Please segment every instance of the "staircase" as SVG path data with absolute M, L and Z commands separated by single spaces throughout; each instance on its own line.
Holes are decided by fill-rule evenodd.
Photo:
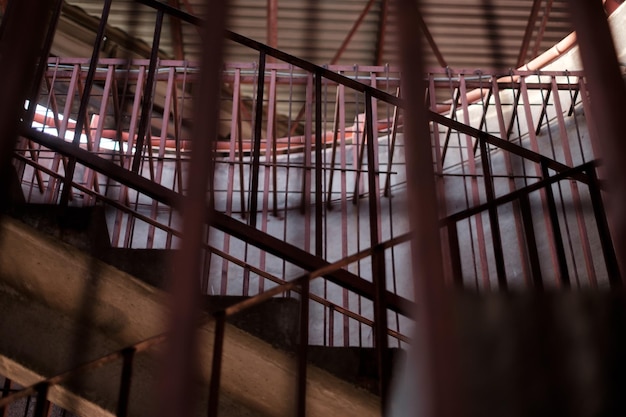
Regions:
M 378 415 L 382 399 L 352 384 L 359 383 L 386 398 L 392 361 L 390 348 L 406 348 L 413 314 L 405 171 L 403 118 L 399 71 L 386 67 L 319 67 L 230 32 L 228 39 L 259 52 L 258 64 L 229 64 L 224 72 L 213 182 L 204 231 L 201 295 L 208 306 L 199 325 L 201 358 L 198 379 L 203 415 L 219 393 L 219 415 L 290 415 L 296 407 L 296 386 L 305 387 L 308 415 Z M 50 58 L 43 75 L 44 83 L 31 105 L 13 161 L 25 203 L 47 205 L 42 214 L 27 204 L 16 211 L 28 224 L 55 234 L 54 240 L 12 219 L 4 219 L 0 268 L 6 318 L 2 334 L 25 336 L 3 338 L 0 374 L 31 388 L 22 395 L 35 394 L 79 415 L 147 415 L 155 404 L 150 400 L 166 315 L 163 289 L 171 275 L 165 260 L 181 241 L 180 197 L 188 191 L 191 105 L 195 66 L 183 61 L 95 59 Z M 590 104 L 582 71 L 486 73 L 436 69 L 427 74 L 430 127 L 448 283 L 477 292 L 510 289 L 602 288 L 616 286 L 620 279 L 602 200 L 602 171 L 598 168 L 595 133 L 583 114 Z M 290 350 L 297 346 L 301 365 L 305 358 L 344 377 L 348 362 L 360 369 L 349 383 L 309 364 L 304 382 Z M 197 24 L 197 20 L 158 2 L 143 2 Z M 83 364 L 90 369 L 75 382 L 76 373 L 62 374 Z M 301 326 L 286 317 L 308 317 Z M 267 326 L 279 314 L 281 326 Z M 376 371 L 368 365 L 373 351 Z M 239 312 L 253 303 L 255 310 Z M 66 242 L 82 246 L 86 254 Z

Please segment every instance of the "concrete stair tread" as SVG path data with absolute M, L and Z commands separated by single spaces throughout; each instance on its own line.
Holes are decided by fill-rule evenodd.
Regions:
M 102 350 L 108 350 L 117 346 L 127 346 L 163 331 L 165 294 L 112 267 L 90 257 L 77 249 L 39 233 L 19 222 L 6 218 L 2 222 L 0 249 L 0 275 L 7 294 L 22 302 L 24 310 L 30 310 L 36 301 L 47 309 L 24 314 L 34 323 L 22 327 L 37 329 L 36 321 L 45 322 L 53 317 L 51 311 L 76 323 L 81 321 L 80 305 L 86 305 L 94 312 L 87 324 L 91 330 L 103 333 Z M 223 415 L 290 415 L 293 411 L 295 376 L 294 357 L 232 326 L 227 324 L 223 363 L 223 373 L 221 393 Z M 378 398 L 315 367 L 310 367 L 308 407 L 311 415 L 378 415 L 380 406 Z M 201 352 L 200 380 L 206 381 L 210 371 L 213 334 L 212 324 L 199 329 Z M 6 348 L 18 365 L 27 370 L 33 354 L 23 360 L 16 360 L 22 348 Z M 100 402 L 109 409 L 117 400 L 117 389 L 111 389 L 109 394 L 96 394 L 109 398 Z M 33 381 L 21 380 L 13 375 L 5 375 L 24 386 Z M 119 380 L 113 371 L 106 378 L 115 382 Z M 38 372 L 52 372 L 58 369 L 45 370 L 40 363 Z M 9 342 L 15 329 L 7 328 Z M 41 340 L 39 344 L 46 354 L 45 341 Z M 31 371 L 30 378 L 39 378 L 37 372 Z M 154 381 L 150 373 L 145 381 Z M 133 415 L 147 415 L 143 411 Z M 9 357 L 2 356 L 3 364 Z M 74 342 L 76 336 L 67 336 Z M 150 383 L 140 383 L 148 388 Z M 12 369 L 2 369 L 6 373 Z

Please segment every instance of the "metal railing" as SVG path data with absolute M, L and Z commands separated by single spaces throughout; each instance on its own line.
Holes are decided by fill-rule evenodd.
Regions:
M 215 206 L 206 210 L 214 218 L 203 245 L 207 259 L 202 292 L 245 295 L 252 298 L 217 314 L 211 402 L 218 400 L 220 353 L 224 318 L 270 297 L 293 292 L 324 307 L 319 317 L 309 312 L 308 302 L 302 302 L 301 359 L 304 364 L 307 344 L 375 346 L 379 353 L 379 369 L 390 368 L 384 352 L 391 343 L 402 346 L 413 303 L 405 297 L 410 280 L 401 281 L 408 254 L 408 225 L 403 220 L 404 162 L 402 148 L 403 102 L 400 96 L 398 71 L 388 67 L 320 67 L 230 32 L 226 38 L 260 52 L 257 63 L 225 65 L 222 121 L 215 159 L 216 179 L 210 190 Z M 603 285 L 619 279 L 596 174 L 594 141 L 586 141 L 580 109 L 589 105 L 582 73 L 454 73 L 449 70 L 430 73 L 427 81 L 435 171 L 442 203 L 441 222 L 453 282 L 466 288 L 529 286 L 539 289 L 553 285 Z M 178 243 L 180 223 L 175 214 L 185 190 L 191 122 L 189 93 L 197 79 L 197 68 L 189 62 L 157 60 L 158 40 L 150 60 L 49 59 L 42 95 L 30 101 L 43 107 L 31 115 L 34 128 L 26 127 L 15 159 L 29 201 L 79 205 L 103 204 L 107 208 L 112 244 L 123 247 L 172 248 Z M 140 1 L 157 9 L 157 27 L 166 13 L 194 24 L 199 20 L 157 1 Z M 95 361 L 109 362 L 163 340 L 161 336 Z M 44 391 L 65 377 L 46 380 L 20 395 Z M 308 325 L 319 319 L 325 323 L 321 334 L 308 333 Z M 375 337 L 366 341 L 364 329 L 372 329 Z M 448 118 L 439 113 L 444 105 L 449 108 Z M 600 242 L 601 258 L 591 247 Z M 546 251 L 536 250 L 539 241 L 546 245 Z M 471 89 L 478 89 L 478 99 L 471 98 Z M 269 55 L 279 62 L 265 62 Z

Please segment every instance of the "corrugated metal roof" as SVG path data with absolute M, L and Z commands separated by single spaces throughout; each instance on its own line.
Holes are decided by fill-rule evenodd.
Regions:
M 447 64 L 454 68 L 471 68 L 492 67 L 497 64 L 509 67 L 515 66 L 532 6 L 534 0 L 421 0 L 422 13 L 428 29 Z M 278 48 L 297 56 L 321 64 L 330 63 L 369 0 L 280 0 L 278 15 Z M 385 0 L 374 0 L 372 5 L 338 63 L 368 65 L 374 64 L 381 23 L 381 11 Z M 543 52 L 570 32 L 566 0 L 543 0 L 529 50 Z M 156 14 L 146 6 L 137 4 L 132 0 L 114 0 L 108 24 L 141 39 L 148 44 L 152 43 Z M 229 29 L 261 42 L 267 42 L 267 0 L 230 0 Z M 381 63 L 394 63 L 397 50 L 397 38 L 393 8 L 390 7 L 383 34 L 385 39 Z M 195 27 L 182 23 L 185 56 L 189 59 L 196 58 L 201 47 Z M 87 15 L 100 16 L 103 0 L 67 0 L 68 4 L 80 7 Z M 160 46 L 165 55 L 174 57 L 174 49 L 169 19 L 165 18 Z M 242 48 L 228 46 L 226 59 L 230 61 L 256 61 L 256 55 Z M 190 5 L 194 14 L 201 15 L 203 0 L 186 0 L 179 3 Z M 542 18 L 549 10 L 549 19 L 543 36 L 539 38 L 539 28 Z M 439 66 L 431 49 L 426 47 L 427 54 L 426 61 L 428 66 Z

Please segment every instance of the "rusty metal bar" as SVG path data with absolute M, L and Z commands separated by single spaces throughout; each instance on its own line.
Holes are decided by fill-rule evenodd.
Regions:
M 551 258 L 558 277 L 564 285 L 569 286 L 569 274 L 568 274 L 561 234 L 558 224 L 558 217 L 556 214 L 556 207 L 553 192 L 551 187 L 546 187 L 541 193 L 542 206 L 547 237 L 550 249 Z M 526 80 L 523 76 L 520 80 L 520 95 L 523 100 L 523 108 L 528 128 L 528 133 L 530 145 L 532 150 L 539 154 L 540 152 L 537 135 L 535 133 L 532 113 L 527 86 Z M 534 169 L 537 176 L 548 177 L 547 166 L 545 161 L 541 161 L 539 165 L 535 164 Z M 564 276 L 559 276 L 563 273 L 567 274 Z
M 383 60 L 387 26 L 387 22 L 389 13 L 389 0 L 381 0 L 381 7 L 379 17 L 379 21 L 377 33 L 377 37 L 375 53 L 375 65 L 381 65 Z
M 43 383 L 38 384 L 36 388 L 36 398 L 35 409 L 32 417 L 44 417 L 48 411 L 47 407 L 48 403 L 47 400 L 47 396 L 49 388 L 49 384 L 45 382 L 41 382 Z
M 534 0 L 533 3 L 528 20 L 519 54 L 518 55 L 516 67 L 519 68 L 525 63 L 529 46 L 534 30 L 539 11 L 541 7 L 542 0 Z
M 474 221 L 477 235 L 476 237 L 478 246 L 482 280 L 484 288 L 488 289 L 491 285 L 491 281 L 486 248 L 486 240 L 482 216 L 475 216 Z M 478 183 L 476 161 L 476 156 L 474 152 L 474 141 L 471 135 L 465 134 L 465 150 L 467 157 L 466 161 L 460 161 L 464 164 L 467 164 L 470 175 L 469 179 L 472 192 L 472 204 L 476 205 L 480 204 L 480 193 Z M 463 114 L 463 121 L 465 125 L 470 125 L 469 110 L 469 104 L 467 98 L 467 94 L 464 74 L 460 74 L 460 85 L 459 89 L 461 96 L 461 102 Z
M 403 95 L 406 99 L 408 117 L 405 121 L 405 144 L 406 148 L 409 218 L 413 236 L 411 248 L 416 306 L 416 316 L 420 318 L 418 333 L 422 349 L 415 349 L 414 353 L 421 350 L 420 371 L 425 382 L 419 393 L 421 401 L 415 414 L 442 417 L 460 416 L 463 408 L 462 400 L 458 394 L 455 359 L 457 355 L 453 352 L 457 345 L 453 342 L 450 309 L 450 297 L 445 288 L 440 232 L 438 225 L 439 211 L 433 168 L 431 140 L 418 140 L 430 137 L 428 112 L 424 106 L 424 83 L 421 76 L 409 77 L 403 80 Z M 404 74 L 423 74 L 422 57 L 422 42 L 414 22 L 419 18 L 419 3 L 412 0 L 396 0 L 397 8 L 403 12 L 398 15 L 401 60 Z M 412 395 L 418 395 L 416 386 Z
M 267 45 L 273 48 L 278 48 L 278 0 L 267 0 Z
M 389 197 L 391 194 L 391 171 L 395 149 L 396 143 L 398 126 L 399 122 L 399 107 L 395 106 L 394 107 L 392 119 L 391 134 L 391 142 L 388 149 L 387 174 L 385 179 L 384 192 L 384 197 Z M 400 94 L 400 88 L 397 88 L 397 93 L 396 94 L 399 98 Z M 438 149 L 436 152 L 439 153 Z
M 388 340 L 386 332 L 388 327 L 387 320 L 387 309 L 384 300 L 384 295 L 386 291 L 386 276 L 384 252 L 377 247 L 381 240 L 380 235 L 378 200 L 379 189 L 376 185 L 377 168 L 376 164 L 375 151 L 376 142 L 374 134 L 373 119 L 374 118 L 372 97 L 365 93 L 365 107 L 366 113 L 365 130 L 367 138 L 368 174 L 368 188 L 370 245 L 374 250 L 372 257 L 372 278 L 375 290 L 374 302 L 375 344 L 377 354 L 379 377 L 379 391 L 383 408 L 387 404 L 388 390 L 391 374 L 391 365 L 387 354 L 388 348 Z
M 345 126 L 339 126 L 340 108 L 340 102 L 339 100 L 341 91 L 344 87 L 340 85 L 336 88 L 335 110 L 333 120 L 333 139 L 331 147 L 330 168 L 327 191 L 327 198 L 326 202 L 328 210 L 332 209 L 332 197 L 333 183 L 335 170 L 339 131 L 344 133 Z
M 618 288 L 622 287 L 622 280 L 618 261 L 613 243 L 601 192 L 598 183 L 597 175 L 595 169 L 592 167 L 587 170 L 590 179 L 589 190 L 599 236 L 608 276 L 611 287 Z
M 315 74 L 315 165 L 315 254 L 321 258 L 323 255 L 323 238 L 324 234 L 323 215 L 324 204 L 323 203 L 323 163 L 322 156 L 323 152 L 322 133 L 322 79 L 321 74 Z
M 530 266 L 532 277 L 533 288 L 538 291 L 542 291 L 544 287 L 539 256 L 537 249 L 537 245 L 532 218 L 532 213 L 528 194 L 524 194 L 519 196 L 520 206 L 520 210 L 523 222 L 526 252 Z
M 539 30 L 534 40 L 533 57 L 538 56 L 540 47 L 548 24 L 550 21 L 549 16 L 550 18 L 550 12 L 553 4 L 553 0 L 547 0 L 542 20 L 540 25 Z
M 164 16 L 163 10 L 159 9 L 157 12 L 151 52 L 146 83 L 144 90 L 142 109 L 135 146 L 135 152 L 133 156 L 131 170 L 137 174 L 140 169 L 141 159 L 143 154 L 146 135 L 149 135 L 150 123 L 154 95 L 156 69 L 158 65 L 158 57 L 161 34 Z
M 266 55 L 265 51 L 261 51 L 259 55 L 258 77 L 257 81 L 256 98 L 256 103 L 254 125 L 253 151 L 252 158 L 253 162 L 250 188 L 249 219 L 249 225 L 256 229 L 257 222 L 259 173 L 261 142 L 262 127 L 265 77 Z
M 548 89 L 546 94 L 542 101 L 542 109 L 540 115 L 538 119 L 537 124 L 535 131 L 535 135 L 539 135 L 540 132 L 543 119 L 545 118 L 547 123 L 548 123 L 548 117 L 547 110 L 548 104 L 552 91 L 551 89 Z M 555 97 L 555 99 L 559 99 L 557 98 Z M 543 97 L 543 92 L 542 95 Z
M 74 147 L 67 143 L 47 134 L 27 129 L 22 134 L 40 144 L 63 154 L 74 156 L 80 160 L 85 166 L 104 172 L 111 178 L 163 203 L 175 207 L 180 207 L 179 194 L 136 174 L 124 169 L 118 165 L 94 155 L 83 149 Z M 267 251 L 307 270 L 314 270 L 328 263 L 309 253 L 282 240 L 266 234 L 219 212 L 211 212 L 214 227 L 237 238 L 242 239 L 259 248 Z M 358 294 L 371 298 L 374 293 L 372 284 L 345 270 L 339 270 L 326 277 L 332 281 Z M 387 291 L 386 298 L 389 308 L 405 315 L 409 316 L 413 303 L 402 297 Z
M 544 188 L 546 198 L 545 198 L 548 210 L 549 220 L 549 225 L 551 229 L 551 240 L 553 244 L 558 263 L 558 267 L 561 283 L 565 288 L 569 288 L 571 284 L 569 274 L 566 256 L 564 248 L 564 244 L 559 224 L 559 220 L 552 185 L 548 185 Z M 546 179 L 550 177 L 547 166 L 545 164 L 541 164 L 541 169 L 544 179 Z
M 116 417 L 126 417 L 128 414 L 128 409 L 132 379 L 134 357 L 135 355 L 135 347 L 129 347 L 122 350 L 121 352 L 123 360 L 117 408 Z
M 586 269 L 589 281 L 593 287 L 597 286 L 597 280 L 594 266 L 594 262 L 588 236 L 586 223 L 579 190 L 577 182 L 571 182 L 571 191 L 573 199 L 574 208 L 576 215 L 577 224 L 584 256 Z M 556 78 L 552 76 L 552 87 L 554 102 L 559 130 L 561 146 L 564 154 L 565 162 L 572 167 L 574 163 L 569 141 L 569 135 L 566 127 L 560 98 L 556 83 Z M 585 155 L 581 151 L 581 156 Z
M 531 279 L 531 273 L 525 260 L 527 256 L 527 252 L 525 250 L 526 242 L 524 239 L 524 233 L 522 216 L 520 212 L 520 208 L 514 201 L 513 208 L 515 222 L 517 241 L 519 249 L 521 264 L 525 280 L 528 284 Z M 496 77 L 492 77 L 491 83 L 492 85 L 491 90 L 493 95 L 499 131 L 502 138 L 506 138 L 507 134 L 502 107 L 498 82 Z M 509 176 L 508 185 L 509 191 L 512 192 L 517 188 L 513 177 L 514 171 L 510 152 L 503 152 L 504 161 L 506 172 Z
M 307 370 L 308 350 L 309 338 L 309 280 L 307 279 L 302 281 L 301 285 L 300 300 L 299 333 L 298 355 L 297 364 L 297 404 L 296 415 L 300 417 L 304 417 L 306 413 Z
M 196 93 L 194 104 L 193 149 L 189 170 L 187 193 L 183 198 L 180 213 L 183 220 L 181 247 L 173 254 L 171 274 L 177 279 L 172 280 L 169 328 L 171 329 L 171 338 L 166 350 L 168 360 L 163 365 L 163 378 L 161 382 L 161 403 L 158 415 L 165 417 L 176 415 L 192 415 L 194 408 L 194 375 L 197 371 L 195 362 L 196 324 L 199 317 L 199 280 L 201 276 L 202 247 L 204 228 L 197 226 L 205 224 L 207 229 L 213 224 L 213 203 L 207 204 L 207 190 L 213 179 L 213 141 L 217 138 L 218 130 L 219 100 L 221 88 L 220 79 L 222 67 L 223 35 L 228 6 L 228 1 L 213 2 L 206 0 L 207 19 L 201 33 L 201 39 L 203 43 L 201 66 L 202 70 L 199 87 Z
M 601 3 L 576 0 L 570 0 L 571 18 L 577 33 L 577 37 L 589 91 L 593 99 L 590 115 L 593 119 L 602 151 L 602 156 L 606 161 L 607 178 L 611 181 L 611 201 L 609 215 L 618 262 L 622 271 L 626 261 L 626 223 L 623 215 L 626 204 L 626 179 L 624 161 L 626 146 L 623 139 L 624 122 L 623 111 L 626 106 L 626 87 L 622 78 L 611 32 Z M 592 143 L 597 139 L 592 136 Z
M 448 246 L 449 246 L 448 250 L 451 263 L 452 282 L 457 288 L 461 289 L 464 287 L 463 274 L 457 228 L 457 222 L 452 221 L 447 223 L 446 227 L 447 231 Z
M 77 147 L 79 146 L 81 137 L 87 116 L 89 100 L 91 95 L 91 91 L 98 64 L 98 59 L 102 44 L 104 40 L 107 21 L 110 11 L 112 0 L 105 0 L 101 14 L 100 20 L 87 75 L 81 97 L 74 135 L 72 143 Z M 66 174 L 63 187 L 61 194 L 60 204 L 66 207 L 71 197 L 71 183 L 73 179 L 76 163 L 76 159 L 70 158 L 66 167 Z
M 220 311 L 214 314 L 215 323 L 213 352 L 212 361 L 208 405 L 208 417 L 217 417 L 218 413 L 221 371 L 224 340 L 226 315 L 224 311 Z
M 375 0 L 369 0 L 365 7 L 360 14 L 350 30 L 334 56 L 331 61 L 331 65 L 336 64 L 345 51 L 349 43 L 371 8 Z
M 500 228 L 499 224 L 497 206 L 491 205 L 488 211 L 492 238 L 493 249 L 499 287 L 500 290 L 506 290 L 508 286 L 504 258 Z M 482 167 L 484 178 L 484 184 L 488 204 L 495 198 L 495 193 L 493 181 L 491 173 L 490 161 L 488 147 L 484 141 L 480 141 Z

